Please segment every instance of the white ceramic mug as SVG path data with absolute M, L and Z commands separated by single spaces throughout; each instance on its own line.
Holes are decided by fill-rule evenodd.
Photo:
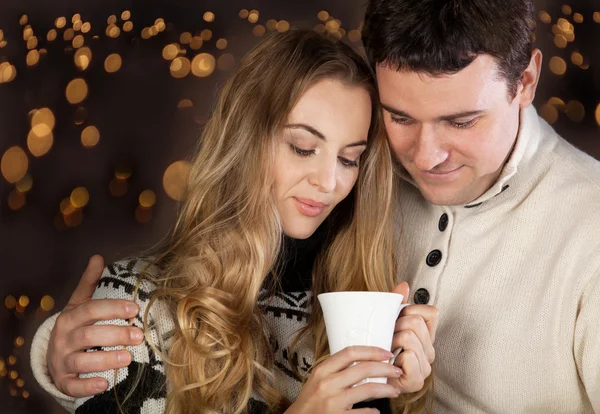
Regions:
M 331 292 L 318 295 L 319 300 L 324 316 L 330 351 L 332 355 L 349 346 L 375 346 L 390 351 L 395 328 L 396 321 L 401 311 L 408 304 L 402 304 L 403 295 L 398 293 L 378 292 L 350 292 Z M 375 377 L 362 380 L 358 385 L 369 382 L 380 383 L 387 383 L 387 377 Z M 388 362 L 393 363 L 402 349 L 397 349 Z

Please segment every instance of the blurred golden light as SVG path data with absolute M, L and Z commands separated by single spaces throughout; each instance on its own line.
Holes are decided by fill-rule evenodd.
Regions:
M 273 19 L 269 19 L 266 23 L 266 28 L 270 31 L 272 31 L 276 30 L 277 26 L 277 21 Z
M 216 45 L 217 49 L 223 50 L 227 48 L 227 44 L 228 44 L 227 40 L 223 38 L 217 40 Z
M 50 296 L 48 295 L 44 295 L 46 296 L 43 296 L 40 302 L 40 306 L 42 310 L 46 312 L 51 310 L 55 307 L 55 303 L 54 299 Z
M 88 190 L 84 187 L 78 187 L 72 191 L 70 197 L 70 201 L 73 207 L 80 209 L 84 207 L 88 204 L 89 200 L 89 194 Z
M 55 117 L 52 111 L 48 108 L 40 108 L 32 111 L 31 124 L 32 129 L 37 135 L 42 135 L 48 131 L 46 129 L 53 130 L 55 125 Z
M 75 208 L 71 203 L 71 200 L 69 196 L 61 201 L 59 208 L 60 212 L 64 215 L 68 215 L 74 212 Z
M 566 114 L 572 121 L 576 122 L 580 122 L 584 119 L 585 115 L 585 109 L 583 105 L 579 102 L 575 100 L 572 100 L 567 103 Z
M 548 104 L 543 104 L 540 108 L 539 113 L 542 118 L 547 122 L 552 125 L 553 124 L 558 120 L 558 111 L 555 106 Z
M 552 23 L 551 22 L 551 16 L 547 12 L 542 10 L 542 11 L 539 12 L 538 16 L 540 20 L 541 21 L 546 24 Z
M 116 15 L 112 15 L 108 17 L 107 22 L 108 25 L 112 25 L 116 24 L 117 20 L 117 19 Z
M 24 41 L 28 41 L 33 35 L 33 31 L 31 27 L 29 26 L 27 26 L 23 31 L 23 39 Z
M 45 56 L 47 53 L 47 49 L 43 48 L 39 49 L 39 51 L 40 57 Z
M 74 38 L 75 34 L 74 30 L 70 28 L 66 30 L 65 31 L 63 34 L 63 39 L 66 41 L 70 41 Z
M 193 102 L 189 99 L 183 99 L 178 103 L 177 108 L 180 109 L 189 108 L 193 107 Z
M 39 61 L 40 56 L 38 51 L 34 49 L 34 50 L 29 51 L 26 57 L 26 63 L 28 66 L 32 66 L 36 65 Z
M 153 206 L 156 202 L 156 194 L 151 190 L 145 190 L 140 194 L 139 198 L 139 202 L 140 206 L 147 208 L 149 208 Z
M 125 21 L 129 20 L 131 17 L 131 12 L 127 10 L 126 10 L 122 12 L 121 17 L 122 20 Z
M 132 174 L 132 169 L 130 165 L 124 162 L 119 162 L 115 168 L 115 178 L 119 179 L 120 180 L 126 180 L 130 178 Z
M 145 27 L 141 32 L 141 37 L 146 40 L 147 38 L 148 40 L 151 36 L 150 33 L 150 29 L 147 27 Z
M 36 36 L 31 36 L 27 41 L 27 48 L 30 50 L 36 48 L 38 45 L 38 40 Z
M 564 4 L 561 8 L 562 13 L 566 15 L 570 15 L 572 13 L 572 9 L 571 6 Z
M 210 54 L 206 53 L 200 53 L 193 58 L 191 65 L 191 70 L 193 74 L 198 77 L 206 77 L 212 74 L 215 70 L 216 62 L 215 57 Z
M 149 32 L 150 36 L 154 36 L 158 34 L 159 33 L 159 29 L 158 26 L 154 25 L 149 28 Z
M 20 379 L 17 379 L 16 383 L 17 387 L 22 388 L 24 386 L 25 382 L 23 379 L 19 378 Z
M 20 209 L 21 208 L 25 205 L 26 199 L 25 194 L 17 190 L 13 190 L 9 193 L 8 200 L 8 205 L 10 209 L 15 211 Z
M 200 35 L 203 40 L 203 41 L 207 41 L 211 40 L 213 34 L 211 30 L 210 29 L 206 29 L 202 31 Z
M 30 302 L 29 298 L 27 296 L 23 295 L 19 297 L 18 303 L 23 307 L 27 307 Z
M 195 36 L 191 39 L 190 44 L 190 48 L 194 50 L 197 50 L 201 48 L 203 44 L 203 41 L 201 37 L 199 36 Z
M 586 63 L 587 64 L 583 64 L 579 67 L 583 70 L 585 70 L 589 69 L 590 65 Z
M 73 24 L 76 23 L 76 22 L 81 20 L 81 15 L 78 13 L 77 13 L 73 15 L 71 21 Z
M 182 199 L 184 192 L 186 182 L 190 169 L 190 164 L 185 161 L 176 161 L 167 168 L 163 176 L 163 186 L 166 193 L 169 197 L 177 201 Z
M 87 110 L 83 107 L 78 107 L 75 112 L 74 117 L 74 124 L 79 125 L 83 124 L 87 117 Z
M 162 53 L 162 57 L 166 60 L 173 60 L 178 55 L 179 51 L 179 47 L 177 44 L 173 43 L 173 44 L 166 45 L 163 49 Z
M 282 20 L 278 22 L 276 28 L 278 32 L 285 32 L 289 30 L 290 26 L 289 22 L 286 21 L 286 20 Z
M 55 20 L 55 24 L 56 28 L 60 29 L 64 27 L 65 27 L 66 23 L 66 18 L 64 17 L 60 17 Z
M 350 41 L 355 42 L 359 42 L 361 39 L 361 33 L 359 30 L 355 29 L 348 31 L 348 37 Z
M 16 305 L 17 302 L 13 295 L 8 295 L 5 299 L 5 307 L 10 310 L 11 309 L 13 309 Z
M 14 66 L 7 62 L 2 62 L 4 63 L 0 63 L 0 83 L 6 82 L 6 83 L 10 82 L 15 79 L 17 72 L 16 73 L 16 68 Z
M 33 181 L 31 175 L 27 174 L 22 179 L 15 184 L 15 187 L 17 191 L 21 193 L 25 193 L 32 189 Z
M 247 19 L 249 15 L 249 11 L 246 9 L 241 9 L 239 13 L 239 17 L 243 19 Z
M 253 31 L 252 31 L 254 36 L 261 37 L 266 33 L 266 28 L 262 25 L 259 24 L 259 25 L 254 26 Z
M 73 24 L 73 30 L 76 31 L 80 31 L 82 28 L 83 22 L 79 20 Z
M 157 18 L 154 23 L 155 25 L 159 25 L 160 23 L 164 23 L 164 19 L 162 18 Z
M 6 40 L 2 40 L 1 42 L 0 40 L 0 48 L 4 48 L 7 44 L 7 41 Z
M 24 399 L 28 399 L 30 397 L 30 393 L 28 391 L 24 390 L 22 393 L 22 395 Z
M 183 44 L 189 44 L 192 38 L 192 34 L 189 32 L 182 32 L 180 36 L 180 43 Z
M 204 21 L 209 22 L 213 22 L 215 18 L 215 14 L 209 11 L 207 12 L 205 12 L 203 16 Z
M 118 179 L 119 178 L 114 178 L 111 182 L 109 186 L 110 193 L 114 196 L 117 197 L 123 196 L 127 192 L 128 186 L 127 181 Z
M 14 370 L 11 370 L 9 374 L 9 378 L 12 380 L 16 380 L 18 377 L 18 372 Z M 11 394 L 12 396 L 12 391 L 14 390 L 11 390 Z M 16 397 L 16 394 L 15 395 Z
M 122 65 L 122 59 L 120 55 L 116 53 L 110 55 L 105 59 L 104 66 L 106 72 L 111 73 L 117 72 L 121 67 Z
M 218 68 L 223 71 L 231 71 L 235 66 L 235 58 L 233 54 L 227 53 L 220 56 L 217 63 Z
M 595 118 L 598 125 L 600 126 L 600 103 L 599 103 L 596 108 L 595 113 Z
M 81 142 L 84 147 L 89 148 L 93 147 L 98 144 L 100 138 L 100 134 L 98 130 L 95 126 L 88 126 L 81 132 Z
M 133 28 L 133 23 L 130 21 L 128 21 L 124 23 L 123 27 L 123 31 L 126 32 L 130 32 Z
M 45 124 L 41 124 L 35 129 L 32 128 L 28 134 L 27 141 L 27 145 L 30 153 L 36 157 L 44 156 L 51 148 L 53 144 L 53 134 L 51 129 Z
M 593 14 L 593 18 L 594 22 L 599 23 L 600 23 L 600 12 L 594 12 Z
M 10 355 L 7 359 L 8 365 L 14 366 L 16 364 L 17 360 L 17 359 L 14 355 Z
M 66 90 L 66 96 L 68 101 L 72 104 L 77 104 L 83 101 L 87 97 L 88 93 L 88 88 L 87 84 L 85 80 L 81 78 L 77 78 L 68 83 Z
M 326 30 L 331 33 L 338 31 L 338 30 L 340 27 L 340 25 L 337 20 L 329 20 L 325 25 Z
M 24 150 L 17 146 L 14 146 L 6 150 L 0 162 L 0 169 L 5 179 L 10 183 L 15 183 L 21 180 L 27 172 L 28 168 L 28 159 Z
M 75 209 L 71 214 L 64 216 L 64 221 L 67 227 L 73 228 L 78 226 L 82 223 L 83 219 L 83 214 L 81 210 L 77 209 Z
M 327 31 L 324 25 L 322 24 L 318 24 L 312 29 L 315 31 L 320 34 L 325 34 L 326 30 Z
M 566 63 L 562 58 L 557 56 L 553 56 L 549 61 L 549 65 L 551 72 L 557 75 L 561 75 L 565 74 L 567 68 Z
M 84 33 L 88 33 L 91 29 L 91 24 L 90 22 L 86 22 L 82 24 L 81 31 Z
M 1 42 L 4 38 L 4 33 L 0 28 L 0 40 Z
M 47 40 L 50 41 L 54 41 L 57 37 L 57 31 L 54 29 L 50 29 L 47 35 Z
M 83 46 L 84 42 L 84 38 L 82 35 L 79 35 L 75 36 L 72 42 L 73 47 L 76 49 L 77 49 Z
M 573 16 L 573 20 L 577 23 L 582 23 L 584 20 L 583 15 L 579 13 L 575 13 Z
M 576 52 L 573 52 L 571 56 L 571 59 L 572 63 L 578 66 L 582 65 L 583 63 L 583 57 L 580 53 Z
M 158 32 L 162 32 L 166 29 L 166 25 L 164 21 L 160 21 L 162 22 L 158 22 L 155 26 L 157 28 Z
M 106 35 L 109 37 L 113 38 L 117 38 L 120 34 L 120 28 L 113 24 L 109 25 L 106 30 Z
M 28 16 L 26 15 L 22 15 L 20 18 L 19 23 L 20 25 L 24 25 L 27 24 L 28 20 Z
M 566 33 L 565 34 L 565 38 L 566 38 L 568 42 L 573 42 L 575 39 L 575 34 L 572 32 L 568 32 Z
M 15 340 L 14 343 L 16 347 L 20 347 L 23 346 L 25 341 L 23 337 L 22 336 L 18 336 Z
M 257 10 L 253 10 L 249 13 L 248 18 L 248 20 L 249 22 L 254 24 L 255 23 L 259 20 L 259 13 Z
M 75 66 L 79 69 L 83 71 L 87 69 L 91 61 L 92 55 L 91 49 L 88 47 L 81 47 L 75 52 L 74 59 Z
M 322 21 L 326 21 L 328 20 L 330 16 L 328 12 L 324 10 L 321 10 L 317 15 L 318 19 Z
M 171 75 L 175 78 L 182 78 L 188 75 L 191 68 L 191 64 L 188 58 L 182 57 L 176 57 L 171 63 L 170 67 L 170 71 Z
M 4 370 L 6 369 L 5 362 L 4 360 L 0 358 L 0 370 Z
M 135 217 L 136 221 L 142 224 L 147 223 L 151 220 L 152 216 L 152 209 L 150 208 L 145 208 L 141 206 L 138 206 L 135 211 Z

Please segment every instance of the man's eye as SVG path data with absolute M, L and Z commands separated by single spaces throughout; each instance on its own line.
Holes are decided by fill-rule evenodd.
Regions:
M 458 122 L 450 121 L 450 123 L 453 127 L 461 129 L 468 128 L 469 128 L 475 125 L 477 121 L 477 119 L 473 119 L 473 120 L 462 122 Z
M 402 125 L 409 125 L 411 122 L 412 121 L 408 118 L 398 117 L 391 117 L 392 122 L 395 123 Z

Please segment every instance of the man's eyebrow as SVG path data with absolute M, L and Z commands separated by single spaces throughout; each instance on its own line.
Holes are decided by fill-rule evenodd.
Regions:
M 296 129 L 302 129 L 307 131 L 322 140 L 327 141 L 324 135 L 319 131 L 313 127 L 309 125 L 300 123 L 301 124 L 291 124 L 285 125 L 285 128 Z M 360 146 L 367 146 L 367 140 L 361 140 L 356 142 L 355 142 L 345 146 L 345 148 L 355 147 Z
M 441 116 L 436 119 L 438 120 L 451 120 L 473 116 L 479 115 L 485 112 L 484 110 L 473 110 L 471 111 L 464 111 L 446 115 Z M 388 112 L 394 115 L 411 119 L 415 119 L 407 113 L 401 110 L 393 108 L 385 104 L 381 104 L 384 109 Z
M 286 127 L 284 128 L 297 129 L 303 129 L 317 137 L 322 140 L 326 141 L 326 139 L 324 135 L 319 131 L 313 127 L 309 125 L 303 124 L 289 124 L 284 126 Z

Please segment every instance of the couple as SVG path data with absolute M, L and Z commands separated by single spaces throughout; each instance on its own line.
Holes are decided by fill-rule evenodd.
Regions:
M 372 0 L 368 3 L 363 36 L 369 66 L 343 44 L 334 44 L 312 33 L 293 31 L 268 38 L 252 50 L 224 86 L 204 134 L 190 174 L 187 197 L 172 235 L 144 258 L 108 265 L 96 287 L 99 259 L 93 259 L 66 310 L 40 327 L 32 346 L 32 368 L 43 387 L 76 412 L 288 412 L 420 412 L 434 394 L 433 412 L 600 413 L 600 236 L 600 164 L 562 140 L 531 108 L 541 68 L 541 53 L 532 47 L 536 16 L 530 0 Z M 394 290 L 408 295 L 406 283 L 411 284 L 411 303 L 397 321 L 392 347 L 405 349 L 394 365 L 381 363 L 387 356 L 376 348 L 351 348 L 329 357 L 322 317 L 315 294 L 338 290 Z M 388 384 L 350 385 L 372 376 L 387 376 Z M 132 354 L 118 350 L 124 344 Z

